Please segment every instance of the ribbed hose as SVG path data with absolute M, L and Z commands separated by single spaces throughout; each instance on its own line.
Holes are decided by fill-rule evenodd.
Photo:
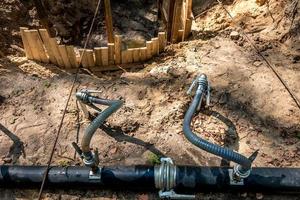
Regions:
M 86 129 L 84 135 L 82 139 L 81 147 L 84 154 L 89 154 L 90 152 L 90 143 L 93 136 L 96 131 L 105 121 L 109 116 L 115 112 L 122 106 L 123 102 L 124 101 L 118 100 L 110 100 L 92 97 L 88 97 L 88 100 L 89 102 L 98 104 L 110 106 L 107 108 L 98 115 L 91 123 Z
M 92 104 L 97 104 L 109 106 L 108 108 L 101 112 L 99 114 L 90 124 L 86 129 L 84 135 L 82 139 L 81 148 L 84 157 L 88 160 L 92 159 L 93 155 L 90 149 L 90 143 L 93 136 L 96 131 L 105 121 L 109 116 L 115 112 L 122 106 L 123 102 L 124 101 L 118 100 L 111 100 L 99 98 L 90 95 L 89 91 L 87 90 L 82 90 L 81 92 L 77 92 L 76 95 L 77 99 L 83 103 L 95 108 L 97 108 Z
M 241 165 L 243 170 L 249 170 L 251 167 L 251 161 L 247 158 L 246 157 L 235 152 L 227 148 L 224 148 L 217 145 L 209 142 L 199 137 L 195 134 L 192 131 L 190 127 L 191 125 L 192 118 L 199 104 L 202 100 L 204 93 L 207 89 L 207 80 L 205 74 L 202 78 L 202 80 L 200 80 L 201 84 L 199 84 L 196 94 L 189 108 L 185 115 L 183 125 L 183 131 L 185 136 L 191 143 L 205 151 L 221 157 L 229 161 L 232 161 Z M 206 84 L 203 83 L 204 77 L 206 80 Z

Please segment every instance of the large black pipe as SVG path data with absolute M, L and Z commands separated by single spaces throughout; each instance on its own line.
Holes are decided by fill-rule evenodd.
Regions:
M 211 167 L 177 166 L 175 191 L 208 192 L 236 191 L 271 192 L 287 192 L 300 193 L 300 168 L 253 168 L 249 177 L 245 178 L 243 184 L 237 184 L 232 182 L 230 178 L 231 168 Z M 71 166 L 69 167 L 50 167 L 49 174 L 46 183 L 46 187 L 51 188 L 68 188 L 66 187 L 81 189 L 85 188 L 96 189 L 105 188 L 126 190 L 124 189 L 145 190 L 155 190 L 155 178 L 153 166 L 127 166 L 101 167 L 101 179 L 91 178 L 90 173 L 91 169 L 87 167 Z M 0 166 L 0 187 L 4 188 L 11 187 L 39 187 L 42 181 L 46 166 Z

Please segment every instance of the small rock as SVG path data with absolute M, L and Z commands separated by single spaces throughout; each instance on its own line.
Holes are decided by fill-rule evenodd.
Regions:
M 11 163 L 12 162 L 12 158 L 8 157 L 4 157 L 6 158 L 3 158 L 3 162 L 6 163 Z
M 254 66 L 258 67 L 263 63 L 259 61 L 255 61 L 253 64 Z
M 238 32 L 236 31 L 232 31 L 230 34 L 230 38 L 233 40 L 238 40 L 240 36 Z

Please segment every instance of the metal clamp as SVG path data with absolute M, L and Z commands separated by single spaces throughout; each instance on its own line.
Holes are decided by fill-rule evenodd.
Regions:
M 195 195 L 178 194 L 173 190 L 176 186 L 176 182 L 177 168 L 174 164 L 171 158 L 161 158 L 161 164 L 156 166 L 154 171 L 155 183 L 156 188 L 160 189 L 159 193 L 159 197 L 162 199 L 194 199 Z
M 188 95 L 191 95 L 193 90 L 193 89 L 197 87 L 196 92 L 197 94 L 198 90 L 202 92 L 204 90 L 206 91 L 202 93 L 206 94 L 205 95 L 206 101 L 206 106 L 210 106 L 211 91 L 210 93 L 211 88 L 209 83 L 205 74 L 200 74 L 202 75 L 197 76 L 192 83 L 187 92 Z M 203 99 L 202 97 L 201 99 L 198 106 L 197 105 L 197 110 L 200 110 Z

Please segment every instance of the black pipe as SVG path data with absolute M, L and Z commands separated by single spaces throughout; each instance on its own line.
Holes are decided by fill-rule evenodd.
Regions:
M 190 127 L 191 125 L 192 118 L 197 109 L 201 104 L 203 100 L 203 98 L 206 94 L 208 89 L 208 83 L 206 75 L 203 74 L 198 77 L 197 78 L 193 84 L 194 86 L 197 82 L 197 88 L 196 93 L 193 100 L 188 109 L 185 115 L 183 125 L 183 131 L 185 136 L 191 143 L 200 148 L 208 152 L 221 157 L 229 161 L 232 161 L 241 165 L 245 171 L 249 170 L 251 167 L 251 160 L 240 154 L 230 149 L 222 147 L 218 145 L 209 142 L 199 137 L 194 133 L 193 132 Z
M 236 184 L 231 181 L 230 176 L 232 168 L 220 167 L 205 167 L 183 166 L 177 166 L 176 181 L 175 190 L 181 192 L 223 192 L 221 191 L 232 192 L 238 191 L 241 192 L 247 191 L 258 192 L 285 192 L 300 193 L 300 168 L 253 168 L 251 174 L 243 180 L 243 184 Z M 143 191 L 155 190 L 154 166 L 124 166 L 102 167 L 100 171 L 101 179 L 90 178 L 90 173 L 91 169 L 87 167 L 71 166 L 69 167 L 51 167 L 46 182 L 46 188 L 59 188 L 96 189 L 105 188 L 126 190 L 124 189 L 145 190 Z M 28 188 L 39 187 L 42 181 L 44 172 L 46 168 L 45 166 L 6 166 L 4 165 L 0 167 L 0 187 L 3 188 L 13 187 L 17 188 L 22 187 Z

